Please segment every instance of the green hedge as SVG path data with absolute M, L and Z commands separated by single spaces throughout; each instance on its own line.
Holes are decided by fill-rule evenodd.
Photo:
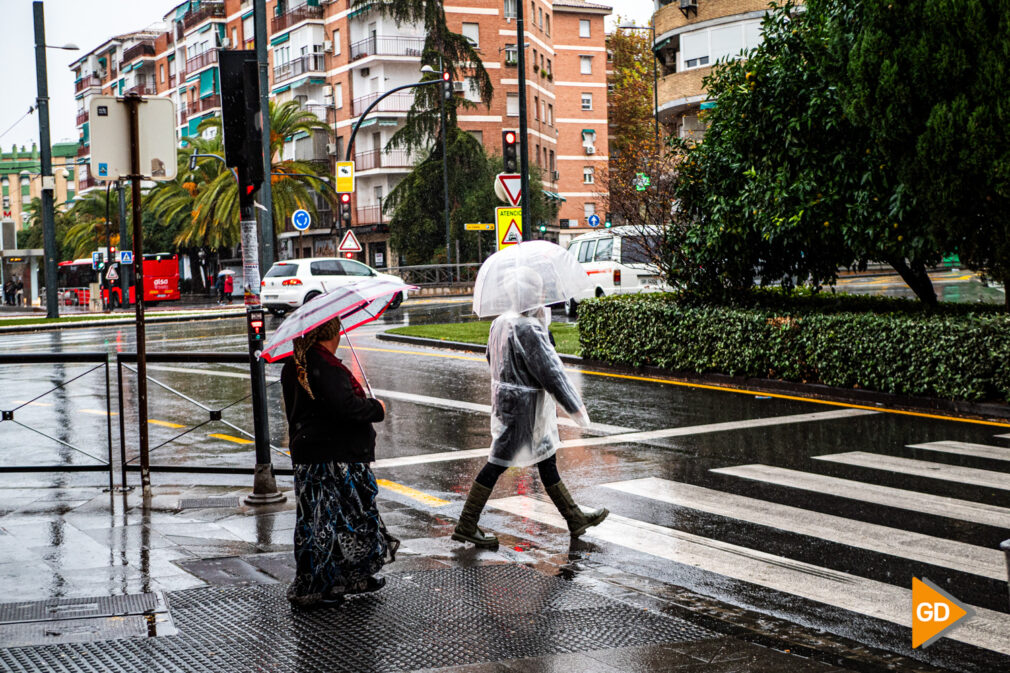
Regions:
M 899 309 L 891 313 L 817 312 L 806 306 L 771 308 L 757 306 L 748 308 L 699 306 L 677 301 L 673 295 L 635 295 L 589 300 L 580 304 L 578 320 L 582 357 L 632 366 L 652 365 L 676 371 L 779 379 L 899 394 L 974 401 L 1010 401 L 1010 317 L 985 310 L 975 313 L 960 311 L 950 314 Z

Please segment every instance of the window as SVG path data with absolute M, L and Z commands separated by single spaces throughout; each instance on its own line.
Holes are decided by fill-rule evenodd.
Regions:
M 507 116 L 519 116 L 519 106 L 518 93 L 507 93 L 507 108 L 506 112 Z
M 620 263 L 624 264 L 649 263 L 654 263 L 655 258 L 652 251 L 658 250 L 660 243 L 658 236 L 654 235 L 635 235 L 622 237 L 621 256 Z
M 541 53 L 540 58 L 540 66 L 541 70 L 545 70 L 545 58 L 544 54 Z
M 537 50 L 535 48 L 533 49 L 532 50 L 533 60 L 532 62 L 535 67 L 537 63 L 538 54 Z
M 506 65 L 517 65 L 518 61 L 518 53 L 517 48 L 515 42 L 510 44 L 506 44 L 505 49 L 505 57 Z
M 249 17 L 244 18 L 242 22 L 243 38 L 246 42 L 253 41 L 255 36 L 254 31 L 254 17 L 251 13 Z
M 540 106 L 539 101 L 539 97 L 535 96 L 534 99 L 534 108 L 533 112 L 534 116 L 534 120 L 540 120 L 539 109 Z
M 579 38 L 591 38 L 590 29 L 590 20 L 586 19 L 581 19 L 579 22 Z
M 474 48 L 479 48 L 479 24 L 475 23 L 469 23 L 463 22 L 461 34 L 466 37 Z
M 552 64 L 550 59 L 547 59 L 546 63 L 546 67 L 548 74 L 552 73 Z
M 346 275 L 340 260 L 321 260 L 310 263 L 310 273 L 314 276 L 323 276 Z
M 483 144 L 483 134 L 481 130 L 470 130 L 466 132 L 468 132 L 478 143 Z
M 231 42 L 229 46 L 232 48 L 237 48 L 239 44 L 237 34 L 237 27 L 232 27 L 231 32 Z
M 590 202 L 586 202 L 584 205 L 584 217 L 588 219 L 592 215 L 596 213 L 595 203 Z
M 543 10 L 542 8 L 538 8 L 538 12 L 539 26 L 542 31 L 544 24 L 544 17 Z
M 517 0 L 504 0 L 504 17 L 508 19 L 510 18 L 513 19 L 517 17 Z
M 340 29 L 335 29 L 332 34 L 332 38 L 333 50 L 334 55 L 339 55 L 341 52 L 341 33 Z
M 581 98 L 581 109 L 584 111 L 592 111 L 592 93 L 582 93 Z
M 594 167 L 584 167 L 583 176 L 583 180 L 584 184 L 594 184 Z
M 159 67 L 159 77 L 161 82 L 164 83 L 165 81 L 165 68 L 163 63 Z
M 580 58 L 580 70 L 581 74 L 592 74 L 592 56 L 582 55 Z
M 612 256 L 613 238 L 608 237 L 608 238 L 599 239 L 594 256 L 594 261 L 611 261 Z
M 752 49 L 761 43 L 760 21 L 751 21 L 729 26 L 721 26 L 682 34 L 680 41 L 680 69 L 688 69 L 708 65 L 718 60 L 737 57 L 744 51 Z
M 344 271 L 346 275 L 355 276 L 370 276 L 374 275 L 371 269 L 366 265 L 356 261 L 344 259 L 339 261 L 343 266 Z
M 467 76 L 464 80 L 464 96 L 466 100 L 473 102 L 480 102 L 480 99 L 477 88 L 477 84 L 472 76 Z
M 289 63 L 290 59 L 290 46 L 286 45 L 285 46 L 276 48 L 274 54 L 275 66 L 280 66 Z
M 578 257 L 578 261 L 581 263 L 592 261 L 598 240 L 590 240 L 583 242 L 579 250 Z M 592 204 L 586 204 L 587 206 Z
M 547 110 L 548 114 L 547 115 L 547 124 L 553 127 L 553 105 L 548 103 Z
M 554 150 L 550 150 L 549 155 L 549 167 L 551 171 L 556 171 L 555 153 Z
M 538 143 L 535 147 L 535 160 L 538 166 L 540 165 L 540 146 Z
M 548 36 L 550 35 L 550 15 L 546 13 L 545 18 L 545 31 Z
M 546 110 L 546 99 L 542 99 L 540 102 L 540 115 L 542 120 L 547 121 Z
M 336 83 L 334 86 L 334 104 L 336 108 L 343 108 L 343 92 L 342 83 Z

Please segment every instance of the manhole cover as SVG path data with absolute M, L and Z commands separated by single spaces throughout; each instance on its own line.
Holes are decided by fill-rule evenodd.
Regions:
M 212 508 L 221 507 L 239 507 L 239 501 L 238 497 L 230 496 L 228 497 L 182 498 L 179 502 L 178 509 Z

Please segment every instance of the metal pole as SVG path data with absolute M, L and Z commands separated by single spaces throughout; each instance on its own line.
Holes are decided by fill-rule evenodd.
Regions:
M 451 95 L 451 88 L 447 93 L 446 88 L 447 83 L 443 78 L 443 84 L 440 99 L 441 132 L 442 138 L 443 170 L 444 210 L 444 218 L 446 241 L 446 265 L 451 264 L 450 231 L 450 210 L 448 176 L 447 141 L 446 94 Z M 451 267 L 449 267 L 449 272 L 451 277 Z
M 112 284 L 108 279 L 108 271 L 113 261 L 111 252 L 112 248 L 111 243 L 110 194 L 112 183 L 106 181 L 106 206 L 105 229 L 107 247 L 106 252 L 107 260 L 104 269 L 104 273 L 100 279 L 105 307 L 105 311 L 111 311 L 112 306 Z
M 651 24 L 650 28 L 652 32 L 652 49 L 654 61 L 654 110 L 655 132 L 655 138 L 658 146 L 660 136 L 659 131 L 659 123 L 658 116 L 659 112 L 658 107 L 658 61 L 655 48 L 655 26 Z
M 144 269 L 140 182 L 141 178 L 139 135 L 139 107 L 143 102 L 138 94 L 134 92 L 126 95 L 123 99 L 129 109 L 130 122 L 131 184 L 133 227 L 133 246 L 136 282 L 136 329 L 138 432 L 139 438 L 142 494 L 145 499 L 151 497 L 148 422 L 148 404 L 146 362 L 146 334 L 144 312 Z
M 107 358 L 104 364 L 105 372 L 106 400 L 107 433 L 108 453 L 109 487 L 110 493 L 114 491 L 114 474 L 113 457 L 112 434 L 111 390 L 109 367 Z
M 124 492 L 130 489 L 127 484 L 127 475 L 125 439 L 125 412 L 122 369 L 121 353 L 116 352 L 117 380 L 118 400 L 120 447 L 121 471 L 121 488 Z
M 271 129 L 269 111 L 269 101 L 270 83 L 269 79 L 267 47 L 268 42 L 266 0 L 254 0 L 254 20 L 255 48 L 259 71 L 259 86 L 264 175 L 270 176 L 272 166 Z M 275 235 L 273 217 L 271 180 L 267 178 L 258 191 L 258 199 L 263 208 L 260 213 L 261 267 L 269 270 L 275 260 L 274 239 Z
M 54 216 L 54 197 L 55 181 L 52 171 L 52 163 L 49 122 L 47 72 L 45 42 L 43 2 L 39 0 L 33 2 L 37 90 L 37 105 L 40 142 L 40 152 L 42 221 L 44 236 L 44 262 L 46 285 L 46 305 L 48 318 L 59 318 L 58 302 L 57 255 Z
M 119 234 L 120 238 L 119 251 L 129 249 L 128 242 L 126 209 L 125 196 L 125 189 L 122 181 L 117 181 L 117 188 L 119 203 Z M 130 270 L 130 265 L 120 264 L 120 284 L 123 308 L 128 308 L 130 304 L 130 300 L 129 296 L 131 283 L 129 278 Z M 136 264 L 138 260 L 134 260 Z
M 522 198 L 520 203 L 522 223 L 523 228 L 530 226 L 529 211 L 528 205 L 530 200 L 529 183 L 529 160 L 528 155 L 526 89 L 525 64 L 524 2 L 524 0 L 517 0 L 516 4 L 518 63 L 519 113 L 520 165 Z

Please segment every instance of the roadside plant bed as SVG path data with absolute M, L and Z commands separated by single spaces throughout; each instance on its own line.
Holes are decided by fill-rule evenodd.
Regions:
M 491 321 L 472 321 L 460 323 L 414 325 L 389 329 L 387 333 L 457 342 L 487 345 Z M 556 341 L 556 350 L 563 354 L 578 355 L 579 349 L 579 334 L 575 324 L 569 323 L 552 323 L 549 328 Z
M 809 310 L 699 306 L 678 302 L 674 296 L 653 294 L 587 300 L 579 305 L 579 332 L 582 358 L 632 366 L 657 366 L 671 371 L 775 379 L 897 394 L 969 401 L 1010 401 L 1010 317 L 986 311 L 949 316 L 942 312 L 817 312 Z

